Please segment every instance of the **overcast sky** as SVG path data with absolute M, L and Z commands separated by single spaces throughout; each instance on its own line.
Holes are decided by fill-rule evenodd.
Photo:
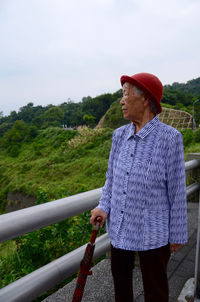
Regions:
M 31 101 L 36 105 L 59 104 L 68 100 L 79 101 L 84 97 L 89 95 L 93 97 L 105 93 L 117 91 L 120 87 L 120 76 L 124 74 L 131 75 L 138 72 L 148 72 L 156 74 L 164 84 L 170 84 L 174 82 L 185 82 L 200 76 L 200 20 L 199 16 L 200 10 L 200 0 L 0 0 L 0 110 L 6 115 L 13 110 L 17 110 Z

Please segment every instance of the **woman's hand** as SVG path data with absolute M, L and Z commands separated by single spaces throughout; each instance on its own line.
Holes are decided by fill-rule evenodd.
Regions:
M 92 210 L 91 213 L 90 223 L 93 225 L 95 225 L 97 217 L 100 217 L 100 219 L 98 219 L 99 223 L 100 223 L 100 227 L 102 227 L 107 217 L 107 213 L 106 213 L 102 210 L 98 208 L 96 208 Z

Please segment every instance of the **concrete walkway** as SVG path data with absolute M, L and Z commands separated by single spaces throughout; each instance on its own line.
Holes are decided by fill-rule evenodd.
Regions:
M 170 291 L 170 302 L 176 302 L 179 295 L 187 280 L 194 276 L 195 255 L 196 243 L 196 233 L 198 217 L 198 205 L 195 203 L 188 203 L 188 211 L 189 239 L 188 243 L 177 252 L 171 255 L 171 258 L 168 267 L 168 272 Z M 112 278 L 110 268 L 110 259 L 105 259 L 92 268 L 93 275 L 88 277 L 82 302 L 114 302 L 114 292 Z M 70 302 L 72 298 L 76 283 L 76 278 L 74 280 L 58 291 L 44 300 L 44 302 Z M 133 280 L 135 299 L 136 302 L 144 302 L 143 290 L 141 272 L 138 265 L 134 270 L 134 282 Z

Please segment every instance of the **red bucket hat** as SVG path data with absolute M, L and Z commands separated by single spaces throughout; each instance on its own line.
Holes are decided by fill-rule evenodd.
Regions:
M 157 109 L 158 113 L 162 113 L 162 108 L 160 104 L 162 99 L 163 93 L 163 86 L 161 82 L 155 75 L 148 73 L 139 73 L 132 76 L 123 75 L 120 80 L 122 87 L 125 82 L 128 82 L 134 85 L 150 96 L 152 102 L 153 102 Z

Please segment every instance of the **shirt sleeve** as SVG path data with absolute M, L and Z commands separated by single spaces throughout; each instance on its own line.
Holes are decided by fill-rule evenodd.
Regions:
M 175 136 L 173 137 L 169 146 L 168 156 L 167 161 L 167 178 L 168 194 L 170 206 L 169 234 L 169 242 L 173 243 L 182 244 L 186 243 L 188 238 L 187 229 L 187 206 L 186 193 L 185 170 L 185 164 L 184 157 L 183 142 L 181 133 L 177 132 Z
M 112 190 L 113 172 L 113 162 L 115 153 L 116 145 L 117 145 L 116 138 L 116 132 L 113 133 L 112 144 L 109 159 L 108 164 L 108 168 L 106 174 L 106 180 L 103 188 L 101 197 L 99 201 L 99 205 L 96 207 L 101 209 L 108 214 L 109 214 L 110 210 L 110 202 L 112 194 Z

